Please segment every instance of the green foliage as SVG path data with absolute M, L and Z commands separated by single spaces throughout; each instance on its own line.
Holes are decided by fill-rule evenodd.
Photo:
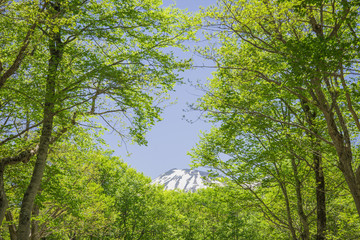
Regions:
M 101 116 L 108 125 L 125 135 L 124 123 L 128 120 L 127 131 L 134 140 L 145 145 L 144 133 L 160 118 L 161 107 L 159 103 L 167 91 L 171 90 L 178 78 L 174 70 L 181 70 L 189 66 L 188 61 L 178 61 L 172 53 L 163 53 L 166 47 L 181 47 L 181 42 L 192 35 L 186 20 L 187 16 L 179 10 L 169 7 L 160 9 L 161 1 L 152 1 L 58 1 L 61 14 L 54 15 L 53 3 L 25 1 L 11 3 L 1 20 L 4 21 L 2 31 L 8 38 L 2 38 L 2 58 L 3 73 L 10 68 L 26 32 L 33 22 L 36 27 L 32 30 L 27 52 L 17 72 L 5 82 L 0 93 L 4 102 L 1 106 L 1 118 L 4 125 L 1 132 L 2 140 L 11 143 L 11 138 L 28 126 L 35 133 L 42 118 L 42 100 L 45 94 L 45 80 L 48 70 L 47 62 L 49 58 L 48 43 L 54 33 L 59 35 L 58 51 L 62 52 L 57 74 L 56 93 L 53 100 L 55 104 L 55 128 L 66 125 L 76 112 L 78 121 L 89 121 L 88 116 Z M 12 123 L 16 120 L 18 126 L 15 130 Z M 17 21 L 10 21 L 16 17 Z
M 358 202 L 353 185 L 348 178 L 358 172 L 358 158 L 354 153 L 358 150 L 359 123 L 357 113 L 355 109 L 359 109 L 359 100 L 353 83 L 358 82 L 358 52 L 353 50 L 358 48 L 359 42 L 357 37 L 359 13 L 357 3 L 341 1 L 259 1 L 225 0 L 201 13 L 208 30 L 205 34 L 208 40 L 217 44 L 199 48 L 198 52 L 208 59 L 212 59 L 218 68 L 207 86 L 207 93 L 200 100 L 196 108 L 206 112 L 206 118 L 216 126 L 209 133 L 204 133 L 198 145 L 191 153 L 195 167 L 201 166 L 210 167 L 215 175 L 220 172 L 236 185 L 245 190 L 258 210 L 264 213 L 264 217 L 274 228 L 288 232 L 288 237 L 293 239 L 318 237 L 317 226 L 319 207 L 316 192 L 320 184 L 314 177 L 314 173 L 323 176 L 326 184 L 326 193 L 327 235 L 336 238 L 358 238 L 357 233 L 349 228 L 343 232 L 342 228 L 349 219 L 355 229 L 359 227 L 358 219 L 354 222 L 354 203 L 346 211 L 347 220 L 335 217 L 333 209 L 337 209 L 342 206 L 340 202 L 349 200 L 349 193 L 342 192 L 347 188 L 341 184 L 345 180 L 351 192 L 359 214 Z
M 98 197 L 98 202 L 90 200 L 94 204 L 87 206 L 79 191 L 89 185 L 90 192 L 81 192 L 91 199 L 99 195 L 97 181 L 91 182 L 87 177 L 82 178 L 78 175 L 88 167 L 83 158 L 75 158 L 63 149 L 55 149 L 61 143 L 66 142 L 66 147 L 74 151 L 77 136 L 90 129 L 99 136 L 103 130 L 116 131 L 122 140 L 130 139 L 139 144 L 146 144 L 145 134 L 160 118 L 161 112 L 164 106 L 162 102 L 180 79 L 176 73 L 189 67 L 190 60 L 178 60 L 168 48 L 183 48 L 182 41 L 195 37 L 186 13 L 172 7 L 161 7 L 162 2 L 157 0 L 121 1 L 106 0 L 102 1 L 69 1 L 65 0 L 43 1 L 25 1 L 12 2 L 1 1 L 0 34 L 0 124 L 0 165 L 2 173 L 13 164 L 8 171 L 19 171 L 23 173 L 22 178 L 14 178 L 23 182 L 18 182 L 17 194 L 24 196 L 20 213 L 18 238 L 27 238 L 30 214 L 38 215 L 37 210 L 44 201 L 55 202 L 60 200 L 60 205 L 67 205 L 66 200 L 77 206 L 72 214 L 77 215 L 88 214 L 89 226 L 82 226 L 84 231 L 98 231 L 90 227 L 93 223 L 91 207 L 98 206 L 100 212 L 106 211 L 100 202 L 112 202 Z M 6 193 L 10 191 L 10 204 L 13 204 L 11 188 L 4 191 L 4 177 L 1 173 L 0 216 L 1 223 L 8 204 Z M 68 231 L 71 226 L 78 228 L 70 218 L 58 222 L 54 225 L 63 225 L 62 231 Z M 45 175 L 45 186 L 40 187 L 46 163 L 52 172 L 51 178 Z M 57 152 L 60 164 L 54 164 L 54 157 L 47 159 L 49 145 L 51 150 Z M 57 215 L 56 211 L 65 212 L 66 207 L 50 206 L 48 213 Z M 45 224 L 40 220 L 35 220 L 48 228 L 57 231 L 51 223 Z M 69 196 L 68 200 L 58 196 L 50 190 L 58 189 L 57 194 Z M 73 182 L 79 183 L 79 188 L 70 193 Z M 38 194 L 37 207 L 32 207 L 36 193 Z M 50 191 L 48 200 L 40 191 Z M 20 163 L 30 162 L 26 171 Z M 14 175 L 5 172 L 6 181 Z M 36 154 L 36 164 L 29 160 Z M 62 170 L 69 174 L 63 179 Z M 15 209 L 12 217 L 18 217 Z M 17 196 L 18 205 L 21 200 Z M 30 175 L 31 167 L 34 173 Z M 90 210 L 80 211 L 81 208 Z M 25 192 L 25 185 L 29 186 Z
M 296 1 L 224 0 L 193 17 L 173 7 L 163 7 L 160 0 L 124 0 L 80 1 L 76 0 L 24 1 L 0 1 L 0 173 L 0 200 L 2 213 L 7 210 L 1 230 L 2 239 L 15 239 L 22 201 L 31 179 L 40 140 L 43 123 L 48 121 L 50 148 L 42 182 L 32 209 L 31 226 L 31 239 L 177 239 L 181 240 L 226 239 L 307 239 L 323 237 L 330 239 L 359 239 L 360 191 L 358 187 L 359 157 L 358 151 L 360 96 L 358 89 L 359 7 L 356 2 L 338 1 Z M 145 133 L 158 121 L 168 92 L 180 81 L 177 72 L 190 67 L 190 60 L 178 60 L 170 50 L 174 47 L 185 49 L 181 42 L 194 37 L 201 18 L 207 26 L 206 38 L 214 43 L 197 51 L 205 57 L 214 60 L 218 67 L 207 87 L 208 91 L 196 106 L 207 113 L 207 119 L 216 124 L 211 131 L 203 134 L 199 144 L 191 153 L 195 166 L 211 167 L 213 176 L 225 175 L 224 186 L 215 186 L 192 193 L 164 191 L 162 187 L 151 185 L 150 180 L 101 148 L 101 135 L 104 130 L 116 131 L 123 140 L 128 138 L 139 144 L 146 144 Z M 325 192 L 326 230 L 319 236 L 319 189 Z M 319 175 L 324 178 L 325 188 L 320 189 Z
M 38 239 L 46 237 L 48 239 L 104 239 L 199 239 L 263 239 L 269 227 L 258 221 L 258 213 L 247 207 L 246 196 L 242 191 L 232 187 L 216 187 L 201 190 L 195 193 L 188 193 L 177 191 L 166 191 L 160 186 L 150 185 L 150 179 L 130 168 L 118 158 L 111 156 L 111 152 L 100 150 L 97 143 L 91 141 L 92 137 L 84 132 L 78 132 L 77 136 L 73 138 L 71 145 L 66 141 L 61 141 L 54 145 L 50 155 L 40 193 L 38 194 L 32 220 L 32 233 Z M 7 219 L 1 233 L 4 239 L 10 239 L 6 226 L 12 227 L 16 225 L 22 195 L 28 185 L 23 183 L 23 178 L 27 179 L 31 173 L 27 165 L 21 167 L 7 168 L 6 191 L 13 193 L 8 195 L 11 205 L 8 210 L 13 220 Z M 281 236 L 281 232 L 272 236 Z

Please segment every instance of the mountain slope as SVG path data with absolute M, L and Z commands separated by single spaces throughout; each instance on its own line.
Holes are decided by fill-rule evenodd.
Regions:
M 203 171 L 186 169 L 178 169 L 174 168 L 159 176 L 152 181 L 152 184 L 159 184 L 164 185 L 165 189 L 168 190 L 180 189 L 187 192 L 189 191 L 194 192 L 199 189 L 208 187 L 204 184 L 207 182 L 210 182 L 210 180 L 204 180 L 203 178 L 208 176 L 208 173 Z

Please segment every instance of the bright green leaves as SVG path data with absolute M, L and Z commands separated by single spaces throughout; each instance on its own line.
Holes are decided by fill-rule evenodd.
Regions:
M 310 219 L 314 218 L 311 204 L 304 204 L 315 201 L 314 188 L 319 193 L 319 184 L 311 177 L 312 171 L 325 177 L 327 183 L 334 176 L 342 178 L 341 173 L 334 168 L 340 161 L 354 171 L 358 166 L 351 157 L 339 161 L 346 150 L 350 157 L 352 151 L 357 152 L 357 144 L 349 135 L 357 136 L 360 128 L 353 125 L 359 120 L 353 108 L 358 109 L 358 99 L 352 88 L 359 71 L 357 60 L 358 41 L 353 28 L 359 17 L 356 4 L 345 2 L 303 1 L 230 1 L 222 1 L 200 14 L 205 17 L 204 24 L 212 32 L 205 34 L 210 44 L 198 52 L 208 59 L 212 59 L 218 68 L 207 86 L 208 92 L 201 99 L 197 107 L 207 113 L 206 118 L 216 125 L 210 132 L 203 134 L 200 142 L 191 154 L 195 166 L 210 167 L 215 172 L 220 171 L 240 187 L 245 189 L 270 221 L 287 230 L 293 239 L 307 235 L 315 234 Z M 338 146 L 350 146 L 350 143 L 356 145 L 350 150 Z M 323 206 L 334 202 L 322 202 Z M 321 167 L 315 167 L 319 160 Z M 295 229 L 295 225 L 301 226 L 299 230 Z M 355 201 L 360 202 L 354 194 Z M 338 231 L 333 227 L 331 231 Z M 319 213 L 321 207 L 317 206 Z M 339 194 L 335 198 L 341 198 Z
M 32 1 L 10 2 L 0 17 L 0 96 L 1 100 L 0 111 L 0 129 L 1 167 L 9 164 L 8 158 L 15 159 L 11 164 L 29 161 L 31 156 L 38 154 L 35 170 L 32 179 L 38 178 L 28 189 L 39 189 L 45 163 L 51 175 L 46 175 L 43 188 L 43 195 L 33 190 L 22 206 L 18 235 L 26 238 L 35 194 L 39 195 L 33 214 L 34 220 L 43 227 L 56 230 L 59 236 L 66 233 L 70 237 L 79 233 L 73 229 L 82 228 L 74 223 L 74 219 L 86 219 L 90 225 L 83 226 L 84 234 L 93 234 L 97 229 L 91 229 L 90 224 L 97 225 L 100 229 L 106 225 L 105 211 L 111 217 L 116 217 L 105 203 L 112 204 L 113 198 L 103 194 L 98 178 L 100 166 L 96 163 L 87 161 L 77 150 L 86 148 L 86 141 L 77 142 L 77 138 L 86 136 L 101 142 L 98 138 L 106 128 L 117 133 L 123 139 L 131 139 L 139 144 L 146 144 L 145 133 L 158 121 L 163 107 L 162 102 L 168 97 L 168 93 L 180 79 L 176 73 L 190 67 L 189 60 L 177 60 L 168 48 L 183 47 L 181 42 L 194 37 L 195 31 L 191 29 L 192 24 L 186 13 L 172 7 L 161 8 L 162 2 L 157 0 L 122 1 L 106 0 L 101 1 L 56 0 L 52 1 Z M 111 162 L 118 168 L 117 159 L 109 159 L 108 163 L 92 149 L 87 152 L 90 159 L 97 158 L 107 165 Z M 31 177 L 29 172 L 33 166 L 27 165 L 22 184 L 26 185 Z M 46 159 L 48 147 L 59 155 Z M 46 223 L 48 216 L 58 216 Z M 24 153 L 32 153 L 27 158 L 22 158 Z M 43 131 L 41 146 L 38 139 Z M 7 206 L 3 205 L 1 210 L 4 214 Z M 43 217 L 35 208 L 41 208 Z M 18 191 L 25 190 L 23 185 Z M 89 134 L 92 129 L 95 134 Z M 146 184 L 141 181 L 137 184 Z
M 90 121 L 89 116 L 100 116 L 106 118 L 105 122 L 120 123 L 110 126 L 125 135 L 133 135 L 136 142 L 145 145 L 144 134 L 160 117 L 161 108 L 157 104 L 167 97 L 167 92 L 172 89 L 175 83 L 180 80 L 175 72 L 189 67 L 189 62 L 176 59 L 173 54 L 164 52 L 170 47 L 181 47 L 182 41 L 193 37 L 189 17 L 184 12 L 171 7 L 161 8 L 161 1 L 105 1 L 58 1 L 56 5 L 23 1 L 10 4 L 5 17 L 1 18 L 3 28 L 2 49 L 2 66 L 5 71 L 15 59 L 23 41 L 30 28 L 30 18 L 38 21 L 30 35 L 28 46 L 16 75 L 9 80 L 0 94 L 9 102 L 2 111 L 4 121 L 15 119 L 9 114 L 17 109 L 29 108 L 27 116 L 19 109 L 17 118 L 23 119 L 28 118 L 30 127 L 34 130 L 38 129 L 37 125 L 41 120 L 41 111 L 45 88 L 44 80 L 47 74 L 48 46 L 48 38 L 56 33 L 60 38 L 62 55 L 57 74 L 55 105 L 55 128 L 61 128 L 62 122 L 69 122 L 75 112 L 79 121 Z M 9 125 L 9 130 L 5 129 L 3 139 L 8 141 L 10 129 L 13 125 Z M 16 15 L 19 20 L 15 22 L 8 21 Z M 55 5 L 61 10 L 59 15 L 55 9 Z M 18 129 L 24 129 L 26 125 L 22 124 Z

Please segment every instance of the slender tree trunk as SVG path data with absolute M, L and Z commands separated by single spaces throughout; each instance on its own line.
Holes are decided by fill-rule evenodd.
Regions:
M 352 164 L 353 159 L 352 152 L 350 144 L 344 144 L 342 140 L 343 137 L 341 135 L 337 134 L 333 132 L 330 136 L 332 136 L 339 160 L 339 167 L 342 172 L 346 182 L 352 195 L 359 216 L 360 218 L 360 169 L 359 167 L 355 173 Z
M 52 131 L 53 123 L 53 102 L 46 101 L 44 112 L 44 120 L 41 138 L 40 139 L 39 149 L 32 177 L 24 196 L 21 207 L 19 219 L 18 236 L 19 240 L 25 240 L 29 238 L 30 230 L 31 214 L 35 198 L 39 189 L 46 164 L 47 157 L 50 139 Z M 52 80 L 48 82 L 48 85 L 53 85 Z
M 322 107 L 323 113 L 326 120 L 329 134 L 333 141 L 339 160 L 339 167 L 343 174 L 351 193 L 356 206 L 357 211 L 360 218 L 360 167 L 355 172 L 352 165 L 353 159 L 352 151 L 351 146 L 351 142 L 347 127 L 342 115 L 336 102 L 334 104 L 336 109 L 337 117 L 339 120 L 342 131 L 340 133 L 335 121 L 335 116 L 333 112 L 329 109 L 327 105 Z
M 314 165 L 315 170 L 316 190 L 317 213 L 317 229 L 316 240 L 325 240 L 326 238 L 326 200 L 325 185 L 325 181 L 322 166 L 322 160 L 321 153 L 317 152 L 316 151 L 313 155 Z
M 298 175 L 298 169 L 294 157 L 291 157 L 291 161 L 294 174 L 295 182 L 295 187 L 297 199 L 297 211 L 299 215 L 300 221 L 303 228 L 303 230 L 301 234 L 301 238 L 304 240 L 306 240 L 310 239 L 310 230 L 308 220 L 308 218 L 305 213 L 303 206 L 303 202 L 301 189 L 302 185 Z
M 356 178 L 355 174 L 353 170 L 351 162 L 352 160 L 352 155 L 351 151 L 347 150 L 339 153 L 339 167 L 342 172 L 346 182 L 349 188 L 356 206 L 359 217 L 360 217 L 360 195 L 359 178 Z
M 342 172 L 354 200 L 359 217 L 360 217 L 360 168 L 355 173 L 352 164 L 353 160 L 350 137 L 345 134 L 340 133 L 337 128 L 334 118 L 334 114 L 328 112 L 324 112 L 324 115 L 327 121 L 328 129 L 329 134 L 333 141 L 339 160 L 339 167 Z M 342 127 L 345 128 L 346 126 Z
M 325 180 L 322 167 L 322 165 L 321 144 L 318 139 L 311 135 L 310 136 L 312 143 L 311 149 L 313 150 L 313 167 L 315 175 L 316 187 L 317 223 L 317 227 L 316 240 L 326 240 L 326 221 L 327 223 L 326 214 L 326 203 Z M 307 102 L 301 100 L 303 110 L 305 114 L 306 118 L 306 122 L 308 123 L 309 127 L 314 133 L 318 133 L 318 130 L 314 124 L 316 116 L 316 112 L 312 112 Z
M 287 188 L 285 183 L 279 179 L 277 179 L 277 181 L 280 187 L 284 197 L 286 209 L 287 219 L 287 223 L 293 240 L 297 240 L 296 231 L 294 227 L 291 211 L 290 202 L 288 195 Z M 276 172 L 277 175 L 280 176 L 280 173 L 275 163 L 274 165 Z
M 318 104 L 319 108 L 322 112 L 327 124 L 328 133 L 332 140 L 338 156 L 339 162 L 339 167 L 343 174 L 352 195 L 359 216 L 360 218 L 360 168 L 357 168 L 355 172 L 352 165 L 353 159 L 351 145 L 351 141 L 348 127 L 346 121 L 337 101 L 339 92 L 333 88 L 329 81 L 328 76 L 324 76 L 322 80 L 317 78 L 311 79 L 311 83 L 314 87 L 312 93 L 314 101 Z M 312 24 L 314 32 L 322 39 L 324 37 L 323 32 L 322 25 Z M 327 92 L 331 95 L 331 100 L 328 102 L 326 95 L 323 91 L 322 83 L 325 83 L 327 87 Z M 343 66 L 340 61 L 340 68 L 341 74 L 340 78 L 344 81 Z M 356 113 L 351 111 L 352 106 L 348 105 L 348 107 L 353 117 L 357 118 Z M 344 17 L 346 17 L 349 12 L 349 8 L 347 8 Z M 334 36 L 336 35 L 336 31 L 334 31 Z M 324 61 L 322 64 L 326 64 Z M 344 83 L 343 86 L 345 88 Z
M 2 163 L 0 165 L 0 226 L 1 226 L 8 206 L 8 202 L 5 191 L 4 186 L 4 177 L 5 165 L 6 164 Z
M 9 223 L 8 222 L 8 226 L 10 237 L 11 240 L 17 240 L 16 232 L 17 234 L 16 225 L 14 223 L 13 217 L 11 212 L 9 211 L 7 211 L 6 214 L 6 219 Z
M 289 201 L 287 193 L 286 186 L 283 186 L 282 184 L 280 185 L 284 195 L 286 204 L 287 219 L 290 232 L 293 240 L 297 240 L 296 231 L 293 225 L 293 221 L 291 215 L 291 210 Z
M 338 105 L 337 100 L 336 94 L 333 93 L 332 97 L 333 99 L 330 105 L 322 89 L 321 82 L 317 79 L 312 79 L 312 83 L 314 86 L 314 94 L 313 99 L 319 103 L 319 109 L 321 110 L 326 121 L 328 133 L 331 138 L 338 156 L 339 162 L 339 167 L 343 174 L 351 193 L 356 206 L 357 211 L 360 218 L 360 167 L 355 172 L 352 165 L 353 159 L 351 147 L 351 143 L 350 136 L 345 120 L 341 111 Z M 329 90 L 330 94 L 332 92 Z M 338 122 L 339 128 L 337 125 Z
M 46 91 L 44 108 L 43 119 L 43 123 L 38 153 L 32 177 L 24 196 L 21 207 L 19 219 L 18 234 L 17 233 L 18 240 L 28 240 L 30 233 L 31 215 L 33 208 L 34 201 L 40 187 L 41 182 L 46 163 L 53 127 L 55 95 L 55 88 L 57 73 L 57 69 L 62 56 L 62 44 L 60 36 L 60 31 L 58 31 L 50 35 L 49 46 L 50 56 L 48 68 L 48 75 L 46 81 Z M 53 8 L 59 12 L 61 8 L 56 5 Z

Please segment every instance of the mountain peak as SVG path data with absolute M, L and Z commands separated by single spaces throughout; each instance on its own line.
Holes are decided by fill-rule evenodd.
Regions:
M 186 192 L 190 191 L 193 192 L 201 188 L 206 188 L 205 183 L 211 181 L 206 179 L 208 177 L 208 173 L 203 171 L 187 169 L 180 169 L 174 168 L 170 170 L 159 176 L 152 181 L 152 184 L 157 184 L 164 185 L 165 190 L 169 190 L 180 189 Z

